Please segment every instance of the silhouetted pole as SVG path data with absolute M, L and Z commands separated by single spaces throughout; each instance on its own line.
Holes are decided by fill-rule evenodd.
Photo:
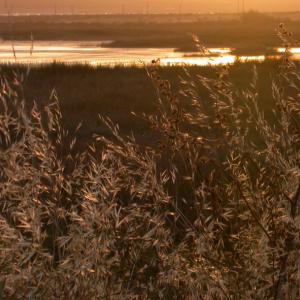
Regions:
M 7 15 L 9 15 L 8 2 L 8 0 L 4 0 L 4 10 L 6 14 L 7 12 Z
M 240 14 L 244 14 L 245 12 L 245 0 L 237 0 L 237 13 Z
M 179 23 L 181 20 L 182 12 L 182 8 L 183 2 L 184 1 L 180 0 L 178 10 L 178 19 Z
M 54 15 L 57 15 L 57 4 L 56 0 L 54 0 Z

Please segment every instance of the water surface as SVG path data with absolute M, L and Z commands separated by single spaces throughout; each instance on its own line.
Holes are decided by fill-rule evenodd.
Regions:
M 266 55 L 241 56 L 233 54 L 234 49 L 228 48 L 209 48 L 206 52 L 201 54 L 176 52 L 174 48 L 117 48 L 109 47 L 109 41 L 104 41 L 100 42 L 94 41 L 87 42 L 75 41 L 13 41 L 2 41 L 0 44 L 0 63 L 42 64 L 46 64 L 56 62 L 71 64 L 87 64 L 95 66 L 101 65 L 106 66 L 110 66 L 123 65 L 127 66 L 134 65 L 141 66 L 149 63 L 154 59 L 160 59 L 160 63 L 165 66 L 174 65 L 197 65 L 201 66 L 212 65 L 232 64 L 237 60 L 244 62 L 249 61 L 256 61 L 261 62 L 267 59 Z M 295 59 L 300 60 L 300 48 L 292 48 L 291 51 Z M 282 48 L 275 49 L 280 54 L 286 50 Z

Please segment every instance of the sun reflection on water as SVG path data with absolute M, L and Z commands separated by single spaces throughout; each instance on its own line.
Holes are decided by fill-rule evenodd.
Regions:
M 300 47 L 293 47 L 289 49 L 289 52 L 292 54 L 300 54 Z M 286 48 L 284 48 L 281 47 L 276 49 L 278 51 L 276 52 L 283 53 L 286 51 Z
M 109 46 L 109 41 L 90 41 L 86 42 L 78 41 L 34 41 L 33 43 L 30 41 L 2 41 L 0 44 L 0 63 L 40 64 L 48 64 L 53 62 L 57 62 L 71 64 L 88 64 L 94 66 L 113 66 L 120 65 L 129 66 L 133 65 L 142 67 L 145 64 L 151 63 L 153 59 L 160 58 L 161 66 L 188 65 L 204 66 L 213 65 L 221 65 L 232 64 L 237 61 L 243 62 L 252 61 L 262 62 L 268 58 L 264 55 L 257 55 L 245 56 L 233 55 L 233 48 L 208 48 L 207 54 L 201 53 L 187 53 L 177 52 L 172 48 L 115 48 Z M 294 58 L 300 60 L 300 48 L 292 48 L 291 52 Z M 283 53 L 285 48 L 276 48 L 277 53 Z

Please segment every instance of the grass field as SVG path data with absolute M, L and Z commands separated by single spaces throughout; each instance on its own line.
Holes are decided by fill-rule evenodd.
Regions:
M 94 133 L 108 134 L 98 120 L 98 114 L 109 117 L 121 127 L 124 134 L 128 134 L 132 131 L 142 143 L 152 141 L 149 128 L 143 120 L 132 115 L 131 111 L 138 114 L 147 113 L 154 113 L 157 106 L 155 90 L 151 81 L 148 77 L 145 69 L 132 67 L 96 68 L 79 65 L 70 66 L 57 64 L 39 67 L 32 67 L 24 82 L 24 95 L 29 104 L 35 101 L 42 106 L 47 105 L 54 88 L 60 101 L 65 123 L 69 129 L 73 129 L 82 121 L 83 125 L 79 133 L 80 140 L 84 143 L 90 140 Z M 275 61 L 268 61 L 264 63 L 237 63 L 230 69 L 230 79 L 240 89 L 246 87 L 252 79 L 252 73 L 254 64 L 258 67 L 260 95 L 266 108 L 269 104 L 270 92 L 269 88 L 272 76 L 276 73 L 279 63 Z M 170 80 L 173 86 L 173 90 L 178 94 L 180 83 L 179 75 L 184 77 L 183 67 L 163 67 L 160 72 L 163 77 Z M 221 68 L 201 67 L 188 67 L 189 72 L 193 75 L 199 74 L 214 78 L 217 72 Z M 26 73 L 26 69 L 18 66 L 2 66 L 3 74 Z

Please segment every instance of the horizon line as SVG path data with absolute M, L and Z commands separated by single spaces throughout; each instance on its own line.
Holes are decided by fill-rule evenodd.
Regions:
M 168 12 L 153 12 L 149 13 L 135 12 L 127 12 L 123 13 L 113 12 L 103 12 L 99 13 L 79 12 L 74 13 L 68 12 L 64 12 L 50 13 L 46 12 L 34 13 L 36 12 L 31 13 L 19 12 L 15 13 L 9 12 L 0 12 L 0 17 L 17 16 L 124 16 L 135 15 L 146 16 L 169 15 L 175 15 L 173 16 L 183 15 L 238 15 L 252 13 L 268 14 L 272 13 L 281 14 L 300 13 L 300 10 L 294 11 L 266 11 L 252 10 L 248 10 L 243 13 L 233 12 L 188 12 L 184 13 Z

